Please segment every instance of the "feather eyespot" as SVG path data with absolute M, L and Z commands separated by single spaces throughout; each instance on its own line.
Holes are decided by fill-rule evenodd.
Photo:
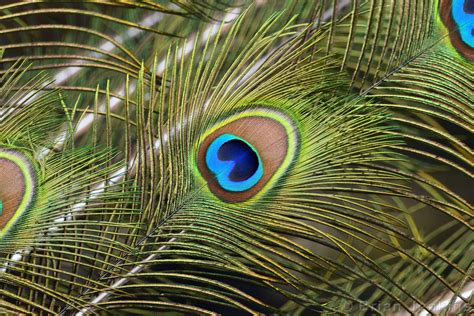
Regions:
M 243 202 L 269 189 L 272 185 L 288 168 L 295 157 L 298 141 L 298 132 L 291 119 L 282 113 L 267 109 L 249 110 L 232 116 L 213 127 L 204 135 L 199 144 L 197 152 L 197 164 L 199 172 L 206 182 L 211 192 L 223 201 L 234 203 Z
M 441 0 L 440 10 L 440 14 L 443 22 L 450 32 L 450 38 L 451 42 L 457 51 L 469 60 L 474 60 L 474 0 Z
M 21 216 L 31 205 L 33 201 L 35 192 L 36 180 L 34 169 L 30 161 L 23 155 L 17 151 L 9 150 L 4 150 L 0 148 L 0 199 L 1 203 L 0 214 L 0 237 L 4 235 Z
M 223 134 L 213 140 L 206 151 L 206 166 L 215 176 L 216 180 L 224 190 L 235 192 L 241 192 L 249 189 L 255 185 L 263 176 L 263 168 L 261 159 L 255 148 L 250 144 L 241 138 L 231 134 Z

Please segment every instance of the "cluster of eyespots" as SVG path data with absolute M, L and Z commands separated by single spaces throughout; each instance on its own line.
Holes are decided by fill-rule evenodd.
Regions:
M 25 156 L 18 152 L 13 150 L 8 150 L 0 148 L 0 238 L 7 233 L 7 232 L 21 216 L 25 213 L 32 204 L 34 197 L 36 181 L 35 177 L 35 173 L 31 163 Z
M 197 165 L 200 173 L 207 183 L 210 191 L 223 201 L 234 203 L 245 201 L 267 190 L 288 168 L 295 157 L 298 139 L 297 133 L 293 123 L 285 114 L 268 109 L 245 111 L 230 117 L 210 129 L 199 143 L 197 155 Z
M 441 0 L 440 7 L 440 14 L 444 24 L 450 32 L 450 38 L 451 42 L 457 51 L 466 58 L 472 61 L 474 60 L 474 0 Z

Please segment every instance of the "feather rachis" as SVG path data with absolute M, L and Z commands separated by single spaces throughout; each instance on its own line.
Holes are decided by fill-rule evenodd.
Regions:
M 17 59 L 15 54 L 33 56 L 36 68 L 16 67 L 2 72 L 6 81 L 16 71 L 34 75 L 38 68 L 52 72 L 59 66 L 61 100 L 49 94 L 53 107 L 37 107 L 10 117 L 0 130 L 0 144 L 34 152 L 32 159 L 41 171 L 39 186 L 54 202 L 43 204 L 43 217 L 31 228 L 36 240 L 7 241 L 11 249 L 1 248 L 0 305 L 8 310 L 41 313 L 165 313 L 309 313 L 389 313 L 396 310 L 437 312 L 432 299 L 445 292 L 457 292 L 453 297 L 466 300 L 461 280 L 469 280 L 468 233 L 473 208 L 461 189 L 436 176 L 441 169 L 469 175 L 470 145 L 463 134 L 470 129 L 470 63 L 451 48 L 447 31 L 437 23 L 436 1 L 357 1 L 284 1 L 259 1 L 248 8 L 244 5 L 210 15 L 218 17 L 235 17 L 236 12 L 247 11 L 233 21 L 208 25 L 207 13 L 213 4 L 174 2 L 161 5 L 113 5 L 113 16 L 121 20 L 111 27 L 101 21 L 109 6 L 100 1 L 90 4 L 74 3 L 80 9 L 65 18 L 53 12 L 72 12 L 66 3 L 11 4 L 2 25 L 8 40 L 6 65 Z M 200 143 L 229 117 L 268 107 L 286 117 L 298 135 L 297 154 L 266 191 L 242 203 L 228 203 L 212 194 L 195 163 Z M 45 30 L 58 29 L 57 39 L 78 45 L 41 44 L 42 31 L 28 27 L 21 31 L 5 22 L 23 11 L 33 11 L 37 7 L 68 26 L 49 25 Z M 161 32 L 189 37 L 186 43 L 174 45 L 171 38 L 124 26 L 127 20 Z M 3 97 L 13 110 L 20 99 L 11 85 L 0 85 Z M 102 40 L 94 39 L 76 28 L 80 26 L 96 32 Z M 27 13 L 17 18 L 30 27 L 36 23 Z M 249 142 L 234 147 L 246 153 L 256 148 Z M 30 36 L 39 46 L 31 49 L 20 42 Z M 243 178 L 256 168 L 242 169 L 233 179 Z M 116 147 L 118 151 L 100 150 L 100 146 Z M 58 113 L 54 120 L 47 119 L 47 113 Z M 444 243 L 435 239 L 451 235 Z M 46 127 L 44 134 L 35 124 Z M 126 163 L 116 165 L 124 156 Z M 286 7 L 285 13 L 273 14 Z

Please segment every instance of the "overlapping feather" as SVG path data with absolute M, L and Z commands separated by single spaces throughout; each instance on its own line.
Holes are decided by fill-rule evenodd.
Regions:
M 14 3 L 2 7 L 6 54 L 2 98 L 7 100 L 10 89 L 21 92 L 48 91 L 53 86 L 34 80 L 20 86 L 11 72 L 24 71 L 24 82 L 38 70 L 58 71 L 55 78 L 62 97 L 52 101 L 57 92 L 32 95 L 33 104 L 23 109 L 21 102 L 2 103 L 2 109 L 18 108 L 7 121 L 26 113 L 15 128 L 33 144 L 32 153 L 46 146 L 54 151 L 37 161 L 55 172 L 47 190 L 63 196 L 74 192 L 74 197 L 48 206 L 49 213 L 38 221 L 31 234 L 42 238 L 22 244 L 8 242 L 2 251 L 2 309 L 24 313 L 145 313 L 171 311 L 179 313 L 300 313 L 307 311 L 322 313 L 387 313 L 401 310 L 438 312 L 433 302 L 440 294 L 453 293 L 450 307 L 468 300 L 464 287 L 472 281 L 469 252 L 473 210 L 466 196 L 438 177 L 440 168 L 472 180 L 472 151 L 463 136 L 472 134 L 472 64 L 455 53 L 446 41 L 446 31 L 439 24 L 437 3 L 419 0 L 412 7 L 401 1 L 259 1 L 248 8 L 245 2 L 226 7 L 221 4 L 175 2 L 180 7 L 144 2 L 60 4 Z M 198 179 L 192 158 L 200 134 L 230 113 L 260 106 L 274 106 L 295 116 L 302 141 L 295 164 L 269 192 L 250 205 L 229 205 L 215 198 Z M 57 144 L 45 145 L 41 129 L 29 126 L 28 119 L 52 124 L 50 119 L 35 116 L 52 111 L 61 115 L 65 126 L 56 135 Z M 419 216 L 442 214 L 443 227 L 426 235 L 419 230 Z M 21 64 L 10 65 L 24 55 L 35 61 L 33 69 Z M 118 148 L 118 158 L 94 147 L 99 145 Z M 63 32 L 52 43 L 44 36 L 48 29 Z M 73 161 L 84 161 L 83 167 L 70 166 L 70 152 L 78 155 Z M 52 23 L 51 14 L 64 14 L 69 18 Z M 111 22 L 123 25 L 112 35 L 107 26 Z M 164 37 L 171 34 L 190 38 L 185 42 Z M 46 98 L 57 105 L 45 112 Z M 443 243 L 438 240 L 451 232 L 454 236 Z M 207 21 L 211 18 L 227 20 L 221 24 Z M 113 162 L 124 158 L 123 168 Z M 29 16 L 45 17 L 44 22 Z M 93 145 L 92 149 L 76 148 Z

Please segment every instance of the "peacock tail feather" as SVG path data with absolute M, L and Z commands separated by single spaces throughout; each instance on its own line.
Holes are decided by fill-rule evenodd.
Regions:
M 473 81 L 472 0 L 332 0 L 174 1 L 53 1 L 5 2 L 0 5 L 1 76 L 0 86 L 0 311 L 8 314 L 71 315 L 214 314 L 389 315 L 469 313 L 474 281 L 472 275 L 472 181 Z

